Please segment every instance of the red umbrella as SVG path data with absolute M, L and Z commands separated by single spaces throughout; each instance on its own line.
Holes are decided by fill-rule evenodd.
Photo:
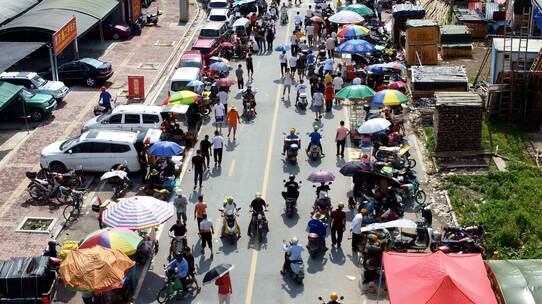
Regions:
M 236 83 L 236 81 L 230 78 L 222 78 L 216 81 L 216 86 L 219 87 L 229 87 L 234 84 Z
M 234 45 L 232 43 L 228 42 L 222 42 L 221 45 L 223 47 L 234 47 Z
M 390 84 L 389 87 L 391 89 L 397 90 L 404 89 L 408 86 L 407 85 L 405 82 L 401 81 L 395 81 Z

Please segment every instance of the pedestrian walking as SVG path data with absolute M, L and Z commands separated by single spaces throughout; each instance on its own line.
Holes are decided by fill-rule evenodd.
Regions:
M 328 35 L 326 40 L 325 43 L 326 48 L 328 57 L 332 59 L 334 58 L 335 40 L 329 35 Z
M 344 203 L 340 202 L 335 210 L 330 214 L 331 220 L 331 225 L 330 223 L 331 230 L 331 234 L 332 246 L 338 245 L 336 246 L 341 248 L 341 244 L 343 237 L 343 233 L 346 228 L 346 216 L 343 210 L 344 206 Z
M 215 280 L 215 285 L 219 286 L 218 287 L 218 290 L 219 304 L 230 304 L 230 298 L 232 293 L 232 289 L 231 280 L 228 272 L 226 274 L 220 277 Z
M 268 45 L 267 46 L 267 50 L 268 52 L 272 52 L 273 50 L 273 42 L 275 38 L 275 33 L 272 27 L 269 27 L 266 33 L 266 40 Z
M 284 101 L 285 97 L 285 93 L 287 89 L 288 92 L 288 100 L 290 99 L 291 87 L 293 81 L 293 77 L 291 73 L 289 68 L 286 68 L 285 74 L 284 75 L 282 79 L 283 87 L 283 94 L 282 98 Z
M 313 25 L 313 45 L 318 44 L 320 40 L 320 35 L 319 37 L 320 31 L 321 26 L 319 22 L 314 22 Z
M 303 79 L 305 75 L 306 68 L 307 56 L 302 52 L 301 52 L 298 58 L 297 62 L 297 66 L 299 81 L 303 80 Z
M 214 234 L 214 230 L 212 221 L 207 218 L 207 213 L 203 213 L 203 218 L 199 224 L 201 241 L 201 247 L 202 245 L 201 254 L 204 255 L 205 253 L 205 248 L 208 246 L 211 254 L 210 255 L 211 260 L 213 258 L 212 241 L 212 235 Z
M 203 172 L 208 168 L 205 164 L 205 160 L 201 154 L 201 150 L 196 150 L 196 155 L 192 157 L 192 169 L 194 173 L 194 190 L 196 189 L 198 180 L 199 180 L 199 187 L 201 190 L 202 186 Z
M 352 220 L 351 224 L 352 240 L 351 239 L 352 252 L 360 252 L 358 253 L 364 252 L 361 250 L 362 244 L 362 234 L 361 230 L 362 220 L 363 217 L 361 213 L 359 213 L 355 215 L 355 216 Z
M 315 114 L 315 120 L 318 121 L 319 121 L 322 116 L 322 111 L 324 100 L 324 96 L 321 91 L 316 91 L 313 95 L 312 100 L 312 104 L 313 110 Z
M 221 166 L 224 141 L 224 139 L 223 138 L 218 131 L 215 131 L 214 136 L 212 139 L 213 150 L 214 156 L 214 165 L 217 166 Z
M 291 36 L 290 37 L 291 55 L 292 57 L 297 55 L 297 47 L 298 39 L 296 33 L 296 31 L 293 31 Z
M 235 72 L 237 79 L 238 89 L 243 89 L 244 85 L 244 81 L 243 76 L 244 72 L 241 64 L 238 64 L 238 68 L 235 71 Z
M 224 113 L 227 113 L 228 109 L 228 101 L 229 97 L 228 90 L 227 88 L 220 88 L 219 93 L 218 91 L 217 96 L 218 98 L 220 103 L 224 105 Z
M 332 83 L 333 83 L 334 91 L 335 89 L 335 94 L 342 89 L 344 82 L 343 78 L 338 74 L 334 77 Z M 335 99 L 336 104 L 339 104 L 340 102 L 340 100 L 336 98 Z
M 227 115 L 228 129 L 228 133 L 227 135 L 228 139 L 233 128 L 233 136 L 234 142 L 236 139 L 236 132 L 238 123 L 240 119 L 240 117 L 239 113 L 234 106 L 233 106 Z
M 250 80 L 254 79 L 253 78 L 254 71 L 253 62 L 252 54 L 250 52 L 247 56 L 246 61 L 247 74 Z
M 198 200 L 194 207 L 194 218 L 197 222 L 198 228 L 199 231 L 200 229 L 200 224 L 204 217 L 204 216 L 207 212 L 207 206 L 206 202 L 203 201 L 203 195 L 198 195 Z
M 173 202 L 173 204 L 175 208 L 177 216 L 177 220 L 182 220 L 185 225 L 186 225 L 187 221 L 186 209 L 187 207 L 188 201 L 181 188 L 177 188 L 176 191 L 176 196 Z
M 260 53 L 262 54 L 267 52 L 266 37 L 266 29 L 262 27 L 260 27 L 259 32 L 261 38 L 261 42 Z
M 331 82 L 330 82 L 326 84 L 324 92 L 325 102 L 325 111 L 329 113 L 330 112 L 332 111 L 333 100 L 334 96 L 334 88 Z
M 98 103 L 101 104 L 104 108 L 104 113 L 110 112 L 112 109 L 111 101 L 112 97 L 110 93 L 107 90 L 105 86 L 103 86 L 100 88 L 101 94 L 100 92 Z
M 313 46 L 313 35 L 314 27 L 311 22 L 309 24 L 305 26 L 305 31 L 308 43 L 308 46 L 311 47 Z
M 202 154 L 202 155 L 206 161 L 206 165 L 208 169 L 210 165 L 210 157 L 212 154 L 212 148 L 211 150 L 212 145 L 210 141 L 209 140 L 209 135 L 205 135 L 204 139 L 200 141 L 200 150 Z
M 343 159 L 344 157 L 344 153 L 346 140 L 348 135 L 350 134 L 350 130 L 346 127 L 345 128 L 345 123 L 344 121 L 340 121 L 340 125 L 337 129 L 336 132 L 336 136 L 335 140 L 336 140 L 337 151 L 336 155 L 338 156 L 340 155 Z
M 295 74 L 297 70 L 297 64 L 298 58 L 295 56 L 291 56 L 289 60 L 289 66 L 293 79 L 295 76 Z
M 287 64 L 288 60 L 286 53 L 286 51 L 281 51 L 283 52 L 279 55 L 279 59 L 281 71 L 281 77 L 285 76 L 284 75 L 284 72 L 287 70 L 288 66 Z
M 225 106 L 221 103 L 220 102 L 214 105 L 215 119 L 215 126 L 216 128 L 215 133 L 221 133 L 222 125 L 224 121 L 225 110 Z
M 382 21 L 382 12 L 383 8 L 382 5 L 381 0 L 377 0 L 376 5 L 376 13 L 379 21 Z

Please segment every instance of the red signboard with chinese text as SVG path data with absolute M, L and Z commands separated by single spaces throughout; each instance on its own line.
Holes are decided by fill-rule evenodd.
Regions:
M 139 99 L 143 99 L 145 94 L 144 89 L 144 76 L 128 76 L 128 97 L 131 98 Z
M 132 23 L 134 23 L 141 14 L 141 0 L 131 0 L 132 8 Z
M 53 34 L 53 42 L 54 52 L 56 56 L 60 55 L 65 48 L 77 38 L 77 30 L 76 19 L 74 15 L 71 20 L 66 23 L 63 27 Z

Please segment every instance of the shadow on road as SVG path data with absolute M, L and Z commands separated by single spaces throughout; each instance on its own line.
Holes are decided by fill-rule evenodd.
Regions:
M 298 165 L 297 164 L 293 165 L 288 161 L 284 159 L 281 159 L 282 163 L 283 161 L 283 167 L 282 165 L 283 171 L 283 172 L 288 174 L 288 175 L 292 174 L 295 175 L 299 174 L 300 170 Z
M 212 177 L 217 177 L 221 175 L 222 171 L 222 170 L 221 166 L 216 166 L 212 168 L 210 175 Z
M 342 265 L 345 263 L 346 259 L 346 258 L 343 252 L 342 248 L 332 247 L 330 253 L 327 255 L 329 255 L 329 259 L 333 264 Z
M 281 216 L 283 220 L 283 223 L 290 228 L 294 227 L 298 222 L 300 217 L 299 216 L 296 211 L 292 216 L 288 217 L 285 213 L 282 213 Z
M 310 257 L 307 262 L 308 267 L 307 268 L 307 272 L 310 273 L 316 273 L 324 270 L 324 267 L 328 260 L 322 253 L 321 253 L 314 257 Z
M 281 284 L 281 289 L 282 289 L 288 293 L 288 294 L 291 298 L 295 298 L 304 291 L 304 285 L 296 283 L 296 282 L 287 274 L 283 276 L 284 283 Z

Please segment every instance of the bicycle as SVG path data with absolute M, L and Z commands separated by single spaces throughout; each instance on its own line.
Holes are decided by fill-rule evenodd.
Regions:
M 76 221 L 79 216 L 81 212 L 81 207 L 83 203 L 84 197 L 86 193 L 86 191 L 71 190 L 70 193 L 72 199 L 72 203 L 66 206 L 63 211 L 63 215 L 67 223 L 72 223 Z

